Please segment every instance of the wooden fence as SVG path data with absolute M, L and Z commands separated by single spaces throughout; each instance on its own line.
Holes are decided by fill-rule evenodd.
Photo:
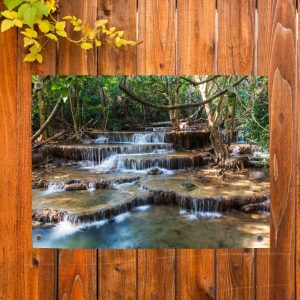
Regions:
M 295 283 L 300 270 L 300 234 L 298 216 L 300 212 L 296 205 L 299 194 L 299 162 L 297 166 L 297 141 L 300 131 L 297 121 L 299 110 L 297 103 L 297 0 L 92 0 L 61 0 L 61 13 L 65 15 L 75 14 L 92 23 L 98 17 L 105 17 L 128 33 L 130 38 L 144 42 L 137 47 L 118 50 L 106 47 L 86 53 L 69 43 L 61 42 L 58 47 L 53 44 L 47 46 L 45 61 L 42 65 L 22 63 L 24 51 L 20 35 L 16 30 L 0 34 L 0 223 L 0 299 L 174 299 L 295 299 L 300 293 L 300 286 Z M 31 74 L 172 74 L 250 74 L 269 75 L 271 120 L 271 248 L 264 250 L 245 249 L 217 250 L 47 250 L 32 249 L 31 216 Z

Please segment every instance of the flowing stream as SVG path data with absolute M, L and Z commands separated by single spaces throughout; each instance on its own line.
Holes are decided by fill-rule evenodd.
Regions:
M 74 165 L 57 168 L 52 174 L 44 176 L 46 187 L 33 190 L 33 211 L 49 210 L 52 215 L 44 222 L 33 222 L 33 243 L 35 247 L 86 248 L 202 248 L 237 247 L 269 247 L 269 215 L 261 208 L 262 213 L 246 214 L 230 208 L 230 211 L 223 211 L 227 208 L 226 199 L 234 209 L 236 196 L 243 195 L 250 204 L 247 197 L 266 194 L 269 188 L 268 177 L 262 169 L 249 169 L 244 178 L 229 182 L 220 182 L 211 178 L 203 180 L 197 172 L 208 162 L 196 151 L 176 151 L 172 143 L 166 143 L 164 132 L 133 133 L 102 134 L 89 143 L 77 145 L 57 145 L 44 149 L 47 155 L 68 161 L 77 161 Z M 257 241 L 260 234 L 264 237 L 263 241 Z M 59 219 L 54 213 L 60 212 Z M 270 202 L 268 198 L 260 201 Z M 218 197 L 218 203 L 214 197 Z

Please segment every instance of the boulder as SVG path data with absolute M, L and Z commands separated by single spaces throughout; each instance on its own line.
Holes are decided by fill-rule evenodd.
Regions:
M 150 169 L 147 173 L 147 175 L 159 175 L 163 174 L 163 171 L 158 168 L 154 168 Z

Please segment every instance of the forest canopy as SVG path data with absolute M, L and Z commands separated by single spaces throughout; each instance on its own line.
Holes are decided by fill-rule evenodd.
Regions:
M 219 143 L 221 131 L 223 143 L 241 139 L 249 143 L 255 143 L 264 148 L 269 148 L 268 81 L 266 77 L 243 76 L 77 76 L 73 76 L 33 76 L 32 124 L 34 136 L 33 141 L 37 139 L 47 139 L 62 130 L 72 132 L 72 139 L 77 140 L 84 138 L 84 129 L 91 128 L 106 131 L 125 131 L 142 130 L 147 126 L 152 126 L 158 124 L 169 124 L 173 131 L 185 130 L 190 126 L 197 123 L 206 124 L 210 129 L 212 142 L 215 148 L 222 147 Z

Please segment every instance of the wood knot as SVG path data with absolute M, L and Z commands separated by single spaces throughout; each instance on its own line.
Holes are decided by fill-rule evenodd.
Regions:
M 32 265 L 35 266 L 39 266 L 39 260 L 38 259 L 34 257 L 32 260 Z
M 103 11 L 105 16 L 110 16 L 111 14 L 111 10 L 106 8 L 104 8 Z
M 284 122 L 284 118 L 285 120 L 284 114 L 281 112 L 279 115 L 279 120 L 280 124 L 283 124 Z

